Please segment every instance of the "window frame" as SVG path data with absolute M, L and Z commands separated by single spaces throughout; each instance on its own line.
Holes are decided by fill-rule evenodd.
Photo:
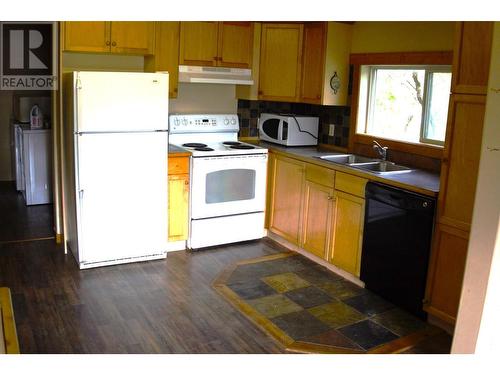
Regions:
M 379 137 L 369 132 L 372 123 L 374 108 L 376 79 L 377 71 L 386 69 L 395 70 L 424 70 L 424 80 L 423 84 L 424 88 L 422 95 L 423 102 L 421 116 L 420 131 L 419 140 L 417 144 L 428 145 L 443 147 L 445 142 L 425 137 L 428 127 L 430 101 L 432 97 L 431 91 L 432 75 L 435 73 L 448 73 L 452 74 L 452 65 L 414 64 L 395 65 L 389 64 L 367 64 L 359 67 L 362 69 L 367 69 L 367 90 L 366 107 L 364 110 L 365 115 L 364 124 L 364 132 L 360 131 L 359 126 L 356 130 L 356 133 L 363 136 Z M 411 142 L 403 139 L 387 138 L 396 142 Z M 450 92 L 451 94 L 451 85 Z

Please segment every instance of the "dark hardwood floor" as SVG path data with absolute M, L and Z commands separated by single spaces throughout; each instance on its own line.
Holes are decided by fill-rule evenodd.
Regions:
M 0 285 L 11 289 L 15 317 L 21 353 L 284 353 L 282 347 L 250 322 L 212 288 L 212 282 L 225 267 L 239 260 L 259 257 L 283 251 L 280 246 L 268 240 L 247 242 L 193 253 L 184 251 L 169 253 L 166 260 L 119 265 L 79 271 L 73 256 L 64 254 L 62 247 L 56 245 L 53 239 L 23 241 L 19 240 L 41 237 L 42 233 L 50 233 L 52 226 L 51 206 L 39 207 L 40 211 L 31 210 L 18 202 L 18 194 L 2 185 L 0 198 L 2 227 L 0 233 Z M 433 342 L 411 350 L 415 353 L 439 353 L 448 351 L 447 344 Z

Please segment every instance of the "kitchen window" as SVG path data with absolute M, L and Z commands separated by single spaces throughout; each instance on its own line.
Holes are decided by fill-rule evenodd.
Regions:
M 451 86 L 451 65 L 408 65 L 402 66 L 362 65 L 360 71 L 360 85 L 357 133 L 388 139 L 406 142 L 439 145 L 443 145 L 445 137 L 449 98 Z

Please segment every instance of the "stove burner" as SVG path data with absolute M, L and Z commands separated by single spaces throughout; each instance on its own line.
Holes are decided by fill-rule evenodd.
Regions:
M 245 145 L 241 144 L 240 145 L 236 145 L 230 146 L 230 148 L 235 149 L 240 149 L 244 150 L 249 149 L 254 149 L 255 147 L 249 145 Z
M 186 143 L 181 145 L 184 147 L 195 148 L 203 148 L 207 147 L 207 145 L 202 143 Z
M 193 150 L 198 151 L 214 151 L 214 149 L 209 147 L 197 147 Z
M 236 146 L 241 144 L 240 142 L 232 141 L 227 141 L 222 143 L 224 144 L 222 145 L 232 146 Z

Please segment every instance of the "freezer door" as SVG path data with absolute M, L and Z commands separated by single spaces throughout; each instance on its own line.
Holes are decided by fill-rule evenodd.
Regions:
M 119 72 L 75 72 L 74 83 L 76 90 L 76 132 L 110 132 L 164 130 L 168 129 L 168 73 L 141 73 Z
M 150 133 L 121 133 L 76 135 L 77 149 L 77 190 L 78 241 L 80 264 L 85 264 L 160 254 L 166 251 L 168 236 L 167 216 L 168 212 L 167 176 L 168 164 L 168 137 L 166 132 L 152 132 Z

